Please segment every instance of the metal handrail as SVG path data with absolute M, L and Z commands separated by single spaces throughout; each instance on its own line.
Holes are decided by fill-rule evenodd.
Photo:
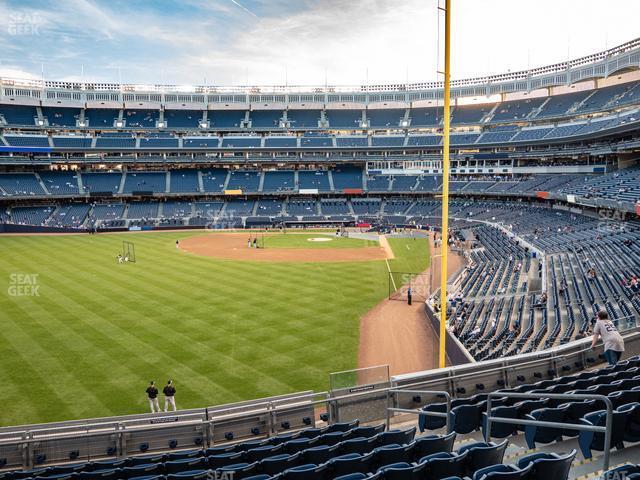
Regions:
M 391 416 L 391 412 L 399 413 L 414 414 L 420 416 L 428 416 L 441 418 L 445 418 L 446 431 L 449 432 L 450 424 L 451 400 L 451 395 L 445 391 L 419 390 L 410 390 L 389 388 L 387 391 L 387 399 L 386 420 L 387 430 L 390 430 Z M 446 401 L 446 412 L 430 412 L 419 409 L 406 409 L 389 406 L 392 400 L 395 400 L 397 393 L 414 394 L 424 394 L 444 397 Z
M 592 350 L 590 346 L 567 354 L 557 356 L 553 356 L 551 352 L 542 351 L 540 355 L 546 355 L 542 358 L 537 358 L 533 360 L 513 365 L 502 365 L 487 369 L 482 369 L 482 375 L 487 374 L 494 373 L 505 370 L 516 371 L 523 368 L 527 368 L 540 363 L 545 363 L 551 360 L 563 360 L 569 357 L 587 352 Z M 429 380 L 421 381 L 405 385 L 403 387 L 408 387 L 425 385 L 442 382 L 443 380 L 452 381 L 464 379 L 468 377 L 473 377 L 478 375 L 477 371 L 468 373 L 464 373 L 451 377 L 443 377 Z
M 501 423 L 515 425 L 526 425 L 555 428 L 570 430 L 588 431 L 605 434 L 604 447 L 603 470 L 608 470 L 610 462 L 610 458 L 613 412 L 613 404 L 607 396 L 600 395 L 567 394 L 537 393 L 493 392 L 488 395 L 486 418 L 487 416 L 487 421 L 485 433 L 485 437 L 487 444 L 491 439 L 491 431 L 492 423 Z M 553 399 L 573 401 L 576 400 L 598 400 L 603 402 L 606 406 L 606 423 L 604 427 L 558 422 L 547 422 L 543 421 L 495 417 L 491 415 L 492 405 L 492 399 L 497 397 L 502 398 L 535 399 L 533 400 L 546 399 Z

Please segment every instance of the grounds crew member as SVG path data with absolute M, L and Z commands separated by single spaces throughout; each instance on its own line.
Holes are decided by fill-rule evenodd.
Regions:
M 169 405 L 172 407 L 173 411 L 177 411 L 175 400 L 175 396 L 176 390 L 171 379 L 167 383 L 163 390 L 163 394 L 165 395 L 164 411 L 167 412 Z
M 151 381 L 148 388 L 146 390 L 150 407 L 152 413 L 160 412 L 159 402 L 157 397 L 159 393 L 154 381 Z

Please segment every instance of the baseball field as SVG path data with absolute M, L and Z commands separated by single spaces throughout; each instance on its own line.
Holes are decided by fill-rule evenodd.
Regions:
M 178 408 L 200 407 L 309 389 L 326 390 L 329 373 L 358 366 L 359 318 L 388 295 L 387 271 L 423 272 L 430 259 L 427 239 L 388 238 L 387 258 L 377 241 L 333 237 L 320 233 L 265 236 L 263 249 L 248 249 L 247 234 L 188 232 L 0 237 L 0 386 L 3 401 L 0 411 L 0 426 L 146 412 L 145 388 L 151 379 L 162 385 L 169 377 L 176 382 Z M 123 240 L 135 243 L 136 263 L 117 263 Z

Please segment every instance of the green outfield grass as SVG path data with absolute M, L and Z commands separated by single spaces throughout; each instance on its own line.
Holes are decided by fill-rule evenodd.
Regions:
M 164 382 L 169 378 L 176 380 L 178 408 L 199 407 L 308 389 L 326 390 L 329 373 L 356 367 L 359 317 L 388 294 L 386 261 L 347 263 L 288 263 L 236 262 L 185 254 L 175 249 L 175 240 L 202 233 L 151 233 L 120 235 L 0 237 L 0 370 L 3 404 L 0 414 L 0 425 L 6 425 L 147 412 L 144 391 L 149 380 Z M 389 262 L 391 270 L 424 270 L 428 261 L 428 246 L 425 240 L 390 240 L 397 258 Z M 118 265 L 115 258 L 124 240 L 135 242 L 138 263 Z M 37 296 L 14 296 L 20 293 L 34 293 L 26 289 L 33 279 L 21 274 L 37 274 Z M 322 243 L 305 242 L 305 246 L 325 247 Z
M 316 233 L 308 234 L 288 233 L 290 234 L 278 234 L 274 235 L 268 234 L 264 234 L 264 244 L 265 248 L 301 248 L 305 249 L 310 248 L 351 248 L 374 247 L 379 246 L 379 242 L 375 241 L 351 238 L 337 236 L 334 234 L 320 234 Z M 326 241 L 310 241 L 316 238 L 328 239 Z

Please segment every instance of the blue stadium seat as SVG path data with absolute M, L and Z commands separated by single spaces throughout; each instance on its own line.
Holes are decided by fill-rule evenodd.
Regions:
M 475 472 L 472 478 L 474 480 L 527 480 L 530 478 L 534 465 L 532 461 L 522 469 L 512 465 L 505 465 L 501 464 L 489 466 L 478 470 Z
M 537 410 L 544 408 L 548 406 L 548 399 L 543 399 L 539 400 L 525 400 L 515 403 L 514 406 L 518 412 L 518 418 L 525 419 L 532 411 Z M 524 432 L 525 430 L 524 425 L 517 426 L 518 431 Z
M 165 462 L 165 470 L 167 474 L 171 474 L 195 470 L 207 469 L 208 465 L 207 458 L 203 457 L 192 459 L 189 458 Z
M 230 465 L 217 469 L 216 472 L 219 472 L 219 476 L 225 472 L 229 475 L 226 476 L 237 479 L 242 479 L 248 476 L 250 476 L 257 472 L 258 464 L 254 462 L 255 463 L 241 463 Z
M 339 450 L 342 455 L 352 453 L 364 454 L 369 452 L 373 450 L 377 444 L 377 438 L 357 437 L 355 438 L 351 438 L 342 442 L 341 442 Z
M 466 462 L 468 451 L 461 454 L 453 453 L 445 453 L 443 452 L 430 455 L 419 460 L 419 463 L 426 463 L 425 472 L 425 477 L 434 480 L 441 480 L 447 477 L 455 476 L 460 477 L 464 476 L 466 469 Z
M 120 459 L 113 459 L 109 460 L 104 460 L 96 461 L 89 463 L 85 469 L 85 471 L 100 470 L 118 468 L 124 468 L 126 465 L 126 460 Z
M 279 480 L 324 480 L 327 472 L 327 466 L 320 466 L 313 464 L 304 464 L 284 471 L 279 477 Z
M 375 448 L 372 453 L 371 464 L 373 471 L 385 465 L 403 462 L 409 463 L 413 457 L 413 450 L 414 444 L 412 443 L 408 445 L 393 444 Z
M 630 404 L 619 407 L 618 410 L 627 412 L 628 415 L 625 427 L 624 437 L 624 441 L 635 443 L 636 442 L 640 442 L 640 403 L 635 402 Z
M 332 480 L 377 480 L 383 477 L 381 474 L 375 474 L 371 475 L 362 473 L 352 473 L 354 474 L 349 474 L 342 476 L 336 477 Z
M 424 474 L 427 465 L 425 463 L 416 465 L 405 463 L 400 463 L 398 464 L 394 464 L 384 467 L 380 470 L 384 479 L 387 480 L 421 480 L 426 478 Z
M 296 438 L 284 443 L 284 449 L 287 453 L 292 454 L 296 453 L 311 447 L 315 445 L 318 439 L 312 439 L 304 437 L 300 438 Z
M 456 436 L 456 432 L 445 435 L 431 435 L 419 437 L 415 440 L 413 452 L 415 461 L 435 453 L 439 453 L 443 452 L 448 453 L 452 451 Z
M 339 449 L 340 445 L 336 445 L 332 446 L 322 445 L 324 446 L 318 446 L 312 447 L 301 452 L 300 457 L 300 462 L 303 463 L 310 464 L 312 463 L 317 465 L 325 463 L 336 455 Z
M 355 420 L 351 422 L 340 422 L 332 424 L 327 427 L 327 433 L 334 432 L 346 432 L 350 431 L 359 426 L 359 420 Z
M 130 457 L 126 459 L 126 465 L 129 466 L 143 465 L 155 463 L 161 463 L 165 461 L 165 455 L 161 454 L 157 454 L 153 455 L 149 455 Z
M 336 431 L 332 432 L 329 432 L 322 435 L 317 441 L 317 445 L 325 445 L 329 446 L 336 445 L 341 442 L 350 438 L 351 434 L 349 432 Z
M 560 405 L 560 408 L 565 410 L 565 415 L 564 422 L 566 423 L 579 424 L 582 418 L 589 413 L 594 411 L 596 402 L 595 400 L 588 400 L 584 401 L 572 402 Z M 579 432 L 578 430 L 565 429 L 562 433 L 563 436 L 572 437 L 578 436 Z
M 343 455 L 335 457 L 326 463 L 331 476 L 339 476 L 354 473 L 366 473 L 369 471 L 371 455 L 365 456 L 355 453 Z
M 76 474 L 76 478 L 83 480 L 117 480 L 122 478 L 123 472 L 119 469 L 105 469 L 103 470 L 97 470 L 89 472 L 81 472 Z
M 560 455 L 553 453 L 537 453 L 523 457 L 517 463 L 518 468 L 523 469 L 532 463 L 532 472 L 529 478 L 532 480 L 567 480 L 572 463 L 576 455 L 576 450 L 572 450 L 571 452 L 565 455 Z
M 220 446 L 207 448 L 204 452 L 204 456 L 209 456 L 227 453 L 231 453 L 235 451 L 235 445 L 227 445 L 223 446 Z
M 166 476 L 166 480 L 205 480 L 211 478 L 211 472 L 207 470 L 191 470 L 170 474 Z
M 529 448 L 535 448 L 536 443 L 548 444 L 562 439 L 562 429 L 553 427 L 540 427 L 533 425 L 527 425 L 525 428 L 525 438 Z M 530 420 L 535 420 L 547 422 L 561 423 L 564 422 L 566 408 L 542 408 L 544 409 L 535 410 L 525 417 Z
M 506 438 L 517 433 L 518 429 L 518 425 L 504 423 L 492 422 L 491 431 L 491 438 Z M 516 419 L 520 418 L 517 407 L 513 406 L 498 406 L 491 409 L 491 416 L 495 417 L 511 419 Z M 485 439 L 487 436 L 487 421 L 486 412 L 482 412 L 482 429 Z
M 325 429 L 317 428 L 308 428 L 300 432 L 300 438 L 307 438 L 312 439 L 318 437 L 323 434 L 326 430 Z
M 220 468 L 229 465 L 241 462 L 244 458 L 244 452 L 229 452 L 227 453 L 217 454 L 208 456 L 207 459 L 209 468 L 214 469 Z
M 252 449 L 245 452 L 245 459 L 250 463 L 258 461 L 279 454 L 284 450 L 282 445 L 273 446 L 275 445 L 266 445 Z
M 458 451 L 458 454 L 462 454 L 468 451 L 467 462 L 466 460 L 467 475 L 472 475 L 476 470 L 493 465 L 501 464 L 503 460 L 508 444 L 508 440 L 504 440 L 501 444 L 489 443 L 480 442 L 462 446 Z
M 450 416 L 451 419 L 449 428 L 450 432 L 449 433 L 454 431 L 461 434 L 468 434 L 480 428 L 482 411 L 482 405 L 478 404 L 470 404 L 468 405 L 462 405 L 451 409 Z
M 405 445 L 413 441 L 416 433 L 416 426 L 406 430 L 392 430 L 380 433 L 377 437 L 377 442 L 379 446 L 394 444 Z
M 163 465 L 159 463 L 153 464 L 147 464 L 139 465 L 131 467 L 126 467 L 122 469 L 122 473 L 126 479 L 135 477 L 159 475 L 164 473 Z
M 203 456 L 202 450 L 187 450 L 189 451 L 171 452 L 166 455 L 166 460 L 169 461 L 182 459 L 189 458 L 195 458 Z
M 300 454 L 289 455 L 287 454 L 281 454 L 263 459 L 260 463 L 260 470 L 265 473 L 271 475 L 275 475 L 287 469 L 298 465 L 300 456 Z
M 626 422 L 630 415 L 631 411 L 623 406 L 613 412 L 611 440 L 610 448 L 622 446 L 624 441 Z M 578 442 L 582 453 L 585 458 L 592 458 L 591 450 L 603 451 L 605 447 L 604 442 L 604 433 L 588 431 L 581 431 L 578 437 Z M 588 414 L 579 421 L 582 425 L 598 426 L 602 427 L 606 425 L 606 419 L 607 415 L 605 409 Z

